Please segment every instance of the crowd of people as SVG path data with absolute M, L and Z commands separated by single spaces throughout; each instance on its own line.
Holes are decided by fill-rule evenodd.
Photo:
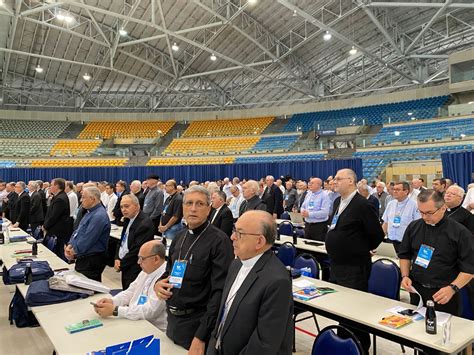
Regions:
M 150 174 L 144 181 L 74 182 L 56 178 L 49 182 L 38 181 L 0 182 L 0 211 L 15 227 L 56 240 L 54 252 L 61 258 L 75 264 L 75 270 L 92 279 L 100 281 L 110 253 L 111 225 L 122 226 L 121 238 L 112 252 L 115 270 L 121 272 L 123 291 L 114 297 L 101 299 L 95 308 L 99 315 L 135 319 L 147 319 L 192 354 L 235 354 L 240 353 L 291 354 L 293 340 L 292 319 L 293 314 L 291 281 L 288 272 L 271 249 L 278 231 L 276 221 L 290 212 L 300 214 L 304 221 L 304 238 L 325 242 L 329 257 L 318 260 L 329 267 L 329 280 L 337 284 L 367 292 L 373 252 L 384 239 L 392 244 L 400 259 L 402 286 L 410 292 L 414 287 L 425 301 L 435 300 L 437 309 L 457 315 L 461 312 L 460 289 L 465 286 L 473 288 L 474 260 L 474 185 L 470 185 L 466 195 L 463 188 L 444 178 L 434 179 L 429 189 L 423 179 L 390 182 L 359 180 L 351 169 L 340 169 L 334 177 L 295 180 L 289 176 L 277 178 L 269 175 L 259 180 L 241 180 L 237 177 L 205 182 L 191 181 L 186 185 L 173 179 L 163 181 L 155 174 Z M 369 335 L 351 327 L 366 351 L 370 346 Z M 411 293 L 411 302 L 418 302 L 416 293 Z M 167 258 L 165 243 L 171 243 Z M 154 236 L 162 236 L 161 242 Z

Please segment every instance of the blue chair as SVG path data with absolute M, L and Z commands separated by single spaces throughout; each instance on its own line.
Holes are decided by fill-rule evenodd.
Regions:
M 282 244 L 278 250 L 278 252 L 277 256 L 284 266 L 288 266 L 293 267 L 295 261 L 296 249 L 293 243 L 287 242 L 286 242 Z
M 44 239 L 46 240 L 43 240 L 43 244 L 47 245 L 46 246 L 49 250 L 54 252 L 55 246 L 56 248 L 57 241 L 57 237 L 55 236 L 49 236 Z
M 293 224 L 289 221 L 284 221 L 280 223 L 278 227 L 278 234 L 279 236 L 283 235 L 288 236 L 293 236 L 294 228 Z
M 281 214 L 280 218 L 285 220 L 289 220 L 290 218 L 290 216 L 288 212 L 286 211 L 285 211 Z
M 312 274 L 314 279 L 319 279 L 319 274 L 320 268 L 318 263 L 315 258 L 311 254 L 303 253 L 298 256 L 295 261 L 294 266 L 295 269 L 309 268 Z M 297 320 L 298 315 L 306 312 L 306 310 L 299 307 L 296 302 L 294 305 L 293 319 L 294 327 L 293 348 L 293 352 L 296 352 L 296 345 L 295 341 L 296 335 L 296 323 L 308 319 L 313 318 L 318 332 L 320 332 L 320 327 L 316 317 L 315 313 L 311 312 L 311 315 L 298 319 Z
M 464 287 L 460 290 L 461 294 L 462 302 L 462 312 L 461 317 L 464 318 L 471 320 L 474 320 L 474 309 L 473 311 L 474 306 L 471 302 L 468 287 L 472 287 L 472 281 L 471 284 L 469 284 Z
M 311 354 L 313 355 L 330 354 L 357 355 L 361 355 L 364 353 L 360 342 L 356 336 L 348 329 L 339 325 L 332 325 L 325 328 L 319 333 L 314 342 Z M 344 338 L 338 334 L 336 334 L 334 330 L 344 334 Z
M 368 292 L 379 296 L 395 300 L 400 300 L 400 295 L 401 273 L 399 267 L 392 260 L 385 258 L 381 258 L 374 262 L 372 265 L 371 273 L 369 278 L 368 287 Z M 376 349 L 376 336 L 373 334 L 373 348 Z M 404 345 L 401 345 L 402 352 L 405 353 Z

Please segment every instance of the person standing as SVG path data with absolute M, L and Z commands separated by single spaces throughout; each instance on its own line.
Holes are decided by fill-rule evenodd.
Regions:
M 293 184 L 292 180 L 289 180 L 285 182 L 285 191 L 283 195 L 283 200 L 284 210 L 288 212 L 292 212 L 297 199 L 297 192 L 296 190 L 293 186 Z
M 28 229 L 29 224 L 30 212 L 31 200 L 29 194 L 25 191 L 26 185 L 23 181 L 18 181 L 15 186 L 15 192 L 18 196 L 15 201 L 12 208 L 11 213 L 11 222 L 13 223 L 13 227 L 18 227 L 25 231 Z
M 237 185 L 233 185 L 230 189 L 232 196 L 230 199 L 229 203 L 229 207 L 232 213 L 234 222 L 238 219 L 239 215 L 240 206 L 244 200 L 243 196 L 239 189 Z
M 258 195 L 259 191 L 259 183 L 254 180 L 248 180 L 243 186 L 243 190 L 242 194 L 245 200 L 241 203 L 239 211 L 239 216 L 242 216 L 242 214 L 249 210 L 266 210 L 266 206 L 264 202 L 260 199 Z
M 447 183 L 445 178 L 437 178 L 433 180 L 432 185 L 432 189 L 440 193 L 444 196 L 447 186 Z
M 6 197 L 3 201 L 3 210 L 5 218 L 11 220 L 11 212 L 15 203 L 16 199 L 18 198 L 18 194 L 15 191 L 16 182 L 11 182 L 6 185 L 6 189 L 8 193 Z
M 280 218 L 280 216 L 283 211 L 283 196 L 282 192 L 279 187 L 275 184 L 275 180 L 273 176 L 268 175 L 265 180 L 266 187 L 265 188 L 262 196 L 262 200 L 266 205 L 266 211 L 272 214 L 275 219 Z
M 130 187 L 130 192 L 136 196 L 139 202 L 141 210 L 142 209 L 143 209 L 144 202 L 145 196 L 144 198 L 143 192 L 141 187 L 141 183 L 139 180 L 135 180 L 131 182 Z
M 386 207 L 386 197 L 389 195 L 385 191 L 386 186 L 384 182 L 378 181 L 376 184 L 376 191 L 371 195 L 374 197 L 378 200 L 379 206 L 379 218 L 382 219 L 382 217 L 385 211 Z
M 220 229 L 230 237 L 232 233 L 233 225 L 233 216 L 231 211 L 225 203 L 226 196 L 224 191 L 217 191 L 211 194 L 212 208 L 209 217 L 210 223 Z
M 304 218 L 305 222 L 305 232 L 304 237 L 307 239 L 311 239 L 321 241 L 325 241 L 330 207 L 331 205 L 329 197 L 326 192 L 322 190 L 322 180 L 319 178 L 311 178 L 309 182 L 309 190 L 303 203 L 301 206 L 301 214 Z
M 434 300 L 436 310 L 449 313 L 456 316 L 461 314 L 462 305 L 461 296 L 459 292 L 472 278 L 474 273 L 474 240 L 470 231 L 465 227 L 451 218 L 445 218 L 446 206 L 442 194 L 432 189 L 428 189 L 421 192 L 418 196 L 418 208 L 422 218 L 412 222 L 407 228 L 401 244 L 399 254 L 402 279 L 402 287 L 410 292 L 410 302 L 417 305 L 420 297 L 413 291 L 412 287 L 421 295 L 422 301 L 426 305 L 427 300 Z
M 177 190 L 177 185 L 176 181 L 171 179 L 166 182 L 165 186 L 166 192 L 168 195 L 163 206 L 163 210 L 158 230 L 163 234 L 163 236 L 169 240 L 175 239 L 178 234 L 183 230 L 182 220 L 183 216 L 183 197 Z
M 115 219 L 114 219 L 113 223 L 119 226 L 123 226 L 123 216 L 121 212 L 120 204 L 121 200 L 124 195 L 129 194 L 129 192 L 127 189 L 127 183 L 122 180 L 118 180 L 115 186 L 116 189 L 117 201 L 114 207 L 113 214 Z
M 411 199 L 408 195 L 410 191 L 410 185 L 406 182 L 396 182 L 393 191 L 394 200 L 390 201 L 386 208 L 384 215 L 382 217 L 383 223 L 382 227 L 389 240 L 392 242 L 396 253 L 398 253 L 407 226 L 413 221 L 421 218 L 416 202 Z
M 105 196 L 101 196 L 101 201 L 105 208 L 110 221 L 114 221 L 115 219 L 113 212 L 118 200 L 117 196 L 115 193 L 115 188 L 114 184 L 110 183 L 107 183 L 105 187 Z
M 292 353 L 293 333 L 293 309 L 291 281 L 287 270 L 271 250 L 276 234 L 276 225 L 271 215 L 264 211 L 255 210 L 244 214 L 236 223 L 236 228 L 232 235 L 235 258 L 230 266 L 220 304 L 219 317 L 211 337 L 206 355 L 230 354 L 275 354 L 288 355 Z
M 334 179 L 335 183 L 335 190 L 341 195 L 334 202 L 333 214 L 330 219 L 331 223 L 326 238 L 326 249 L 331 259 L 330 268 L 330 281 L 340 285 L 362 291 L 368 292 L 368 282 L 371 270 L 371 251 L 377 248 L 384 238 L 384 233 L 379 222 L 378 213 L 372 204 L 364 197 L 357 193 L 356 183 L 357 179 L 356 174 L 350 169 L 343 169 L 338 171 Z M 367 354 L 370 347 L 370 337 L 368 333 L 351 328 L 359 339 Z
M 38 190 L 38 186 L 37 182 L 32 180 L 28 184 L 28 189 L 30 192 L 30 200 L 31 200 L 29 217 L 30 227 L 33 234 L 38 227 L 42 225 L 44 221 L 44 217 L 42 201 L 41 196 Z
M 144 193 L 145 198 L 144 199 L 143 212 L 151 218 L 154 223 L 155 231 L 159 231 L 158 230 L 160 223 L 161 215 L 163 211 L 163 207 L 164 197 L 163 191 L 158 187 L 159 180 L 159 176 L 155 174 L 150 174 L 146 180 L 146 194 Z
M 206 345 L 217 320 L 220 301 L 228 269 L 233 259 L 232 245 L 225 233 L 209 223 L 207 219 L 211 208 L 210 194 L 208 190 L 201 186 L 193 186 L 184 192 L 183 209 L 184 216 L 188 224 L 188 229 L 182 232 L 172 241 L 169 251 L 169 259 L 167 263 L 165 278 L 157 282 L 154 288 L 159 298 L 167 301 L 168 325 L 166 334 L 175 343 L 189 350 L 189 354 L 204 354 Z M 175 271 L 185 269 L 181 279 Z M 169 280 L 172 275 L 174 280 Z
M 72 181 L 66 181 L 66 186 L 65 191 L 67 195 L 69 200 L 70 212 L 71 223 L 72 223 L 76 216 L 76 212 L 79 206 L 77 195 L 74 190 L 74 185 Z
M 447 208 L 445 213 L 446 217 L 451 218 L 465 226 L 474 236 L 474 216 L 469 211 L 462 207 L 462 203 L 464 195 L 464 189 L 456 185 L 451 185 L 446 191 L 444 198 Z
M 120 242 L 117 246 L 114 267 L 117 271 L 121 271 L 122 289 L 126 290 L 129 286 L 137 277 L 141 270 L 138 260 L 138 254 L 141 246 L 145 243 L 154 239 L 154 228 L 152 220 L 140 210 L 139 201 L 133 193 L 122 197 L 121 206 L 122 213 L 125 219 Z
M 106 253 L 111 227 L 109 219 L 105 210 L 100 200 L 100 190 L 96 187 L 84 187 L 82 193 L 82 207 L 88 211 L 83 217 L 78 227 L 74 232 L 67 247 L 65 247 L 65 255 L 68 260 L 75 260 L 75 270 L 80 273 L 89 278 L 100 282 L 102 273 L 106 265 Z

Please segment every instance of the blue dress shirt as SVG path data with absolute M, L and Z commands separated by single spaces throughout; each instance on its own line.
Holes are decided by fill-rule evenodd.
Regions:
M 322 190 L 318 190 L 320 191 L 314 192 L 308 191 L 304 201 L 300 209 L 304 209 L 309 212 L 309 216 L 305 218 L 305 222 L 312 223 L 326 222 L 328 219 L 331 206 L 331 201 L 327 193 Z

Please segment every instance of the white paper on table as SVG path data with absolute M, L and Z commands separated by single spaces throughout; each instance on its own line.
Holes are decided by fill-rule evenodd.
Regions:
M 315 285 L 310 281 L 305 279 L 301 279 L 293 282 L 293 286 L 301 288 L 309 287 Z
M 397 315 L 401 315 L 400 312 L 405 310 L 406 309 L 408 308 L 400 306 L 396 306 L 394 307 L 386 310 L 386 311 L 393 314 Z M 420 320 L 424 318 L 424 316 L 419 313 L 412 316 L 405 316 L 408 317 L 415 321 Z
M 410 292 L 418 294 L 420 300 L 418 305 L 416 309 L 417 313 L 421 314 L 425 319 L 426 315 L 426 307 L 423 306 L 423 301 L 421 296 L 417 290 L 412 286 L 411 287 L 409 291 Z M 449 321 L 451 317 L 451 314 L 445 312 L 435 311 L 436 313 L 436 317 L 437 323 L 438 325 L 442 325 Z

